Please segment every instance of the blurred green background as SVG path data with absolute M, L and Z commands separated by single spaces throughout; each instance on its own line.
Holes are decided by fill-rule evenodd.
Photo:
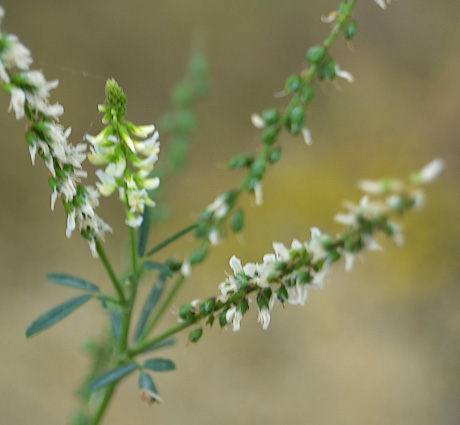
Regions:
M 358 200 L 357 179 L 407 175 L 437 156 L 446 159 L 447 171 L 427 191 L 427 208 L 404 218 L 406 242 L 402 249 L 384 241 L 385 252 L 368 254 L 352 273 L 345 273 L 339 263 L 322 292 L 310 292 L 306 307 L 276 308 L 266 333 L 256 322 L 255 308 L 243 319 L 241 332 L 206 330 L 198 346 L 187 346 L 184 334 L 176 347 L 158 354 L 175 359 L 179 371 L 155 377 L 165 405 L 149 407 L 140 401 L 135 375 L 120 386 L 104 424 L 127 424 L 338 424 L 447 425 L 460 423 L 460 388 L 459 187 L 460 9 L 457 0 L 395 1 L 385 13 L 370 0 L 361 0 L 356 8 L 359 30 L 350 53 L 342 39 L 332 51 L 342 67 L 355 75 L 355 83 L 324 84 L 307 114 L 315 145 L 283 135 L 283 160 L 267 173 L 263 208 L 255 207 L 253 200 L 246 197 L 247 226 L 241 239 L 230 235 L 225 243 L 214 250 L 206 264 L 198 268 L 174 305 L 215 294 L 233 252 L 246 261 L 259 261 L 274 240 L 289 243 L 295 237 L 306 241 L 311 225 L 333 233 L 341 228 L 331 221 L 343 198 Z M 199 128 L 193 140 L 189 165 L 163 188 L 171 219 L 151 231 L 150 246 L 194 220 L 222 189 L 233 187 L 242 176 L 226 171 L 223 165 L 233 155 L 254 150 L 258 145 L 258 132 L 250 125 L 250 114 L 271 106 L 283 106 L 287 100 L 272 96 L 283 88 L 286 77 L 302 68 L 306 49 L 327 35 L 329 28 L 318 19 L 336 6 L 336 1 L 261 0 L 209 1 L 119 1 L 2 0 L 7 14 L 3 26 L 32 50 L 36 68 L 42 69 L 48 79 L 60 78 L 60 85 L 53 96 L 67 108 L 61 124 L 72 126 L 72 140 L 77 143 L 87 131 L 94 134 L 101 128 L 97 105 L 104 100 L 104 78 L 115 77 L 128 93 L 128 118 L 140 124 L 156 122 L 170 107 L 170 89 L 184 74 L 194 33 L 202 36 L 212 65 L 213 94 L 198 107 Z M 81 349 L 83 339 L 101 336 L 105 317 L 96 303 L 83 308 L 61 324 L 27 342 L 24 330 L 37 315 L 74 294 L 72 290 L 45 283 L 44 274 L 52 271 L 73 273 L 107 288 L 111 287 L 99 263 L 91 258 L 86 243 L 75 234 L 69 242 L 65 237 L 65 218 L 61 207 L 51 214 L 46 169 L 41 163 L 32 168 L 24 136 L 25 121 L 18 122 L 7 111 L 9 99 L 1 93 L 0 102 L 3 153 L 0 157 L 0 336 L 0 421 L 1 425 L 36 424 L 59 425 L 67 423 L 77 403 L 75 391 L 89 362 Z M 100 214 L 116 229 L 105 246 L 120 271 L 126 242 L 122 211 L 115 200 L 104 200 Z M 192 237 L 170 248 L 165 254 L 181 256 L 197 246 Z M 170 314 L 165 325 L 175 323 L 176 315 Z

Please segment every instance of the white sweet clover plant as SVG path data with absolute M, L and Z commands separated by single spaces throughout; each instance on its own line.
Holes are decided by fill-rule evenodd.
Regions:
M 125 119 L 127 97 L 114 79 L 108 79 L 106 86 L 106 103 L 99 106 L 105 128 L 94 136 L 86 134 L 89 150 L 84 142 L 73 146 L 69 141 L 71 130 L 58 123 L 65 110 L 59 103 L 50 103 L 50 91 L 58 85 L 57 81 L 47 81 L 41 71 L 31 70 L 32 58 L 30 52 L 15 36 L 0 29 L 0 78 L 4 91 L 10 95 L 9 110 L 14 112 L 16 119 L 28 119 L 26 137 L 33 165 L 38 154 L 50 172 L 51 209 L 60 198 L 67 216 L 66 234 L 69 238 L 75 229 L 87 240 L 93 257 L 101 259 L 114 289 L 115 294 L 103 294 L 97 286 L 83 279 L 65 274 L 50 273 L 47 280 L 82 290 L 83 294 L 69 300 L 45 313 L 32 323 L 25 333 L 30 337 L 50 327 L 90 300 L 97 299 L 107 311 L 111 326 L 110 335 L 92 345 L 93 367 L 80 391 L 83 406 L 73 418 L 73 425 L 96 425 L 100 423 L 118 384 L 124 377 L 137 370 L 142 399 L 149 403 L 162 402 L 150 372 L 173 370 L 175 366 L 171 360 L 160 357 L 139 361 L 140 354 L 173 344 L 172 335 L 193 326 L 188 336 L 189 342 L 197 342 L 203 334 L 202 322 L 212 326 L 216 319 L 221 327 L 230 327 L 237 332 L 254 296 L 258 310 L 258 319 L 263 329 L 268 329 L 273 308 L 278 304 L 305 305 L 309 289 L 321 289 L 332 266 L 344 256 L 346 270 L 351 270 L 356 260 L 367 250 L 381 250 L 375 234 L 384 233 L 400 244 L 403 240 L 400 226 L 394 219 L 409 210 L 421 208 L 424 202 L 423 186 L 433 181 L 443 169 L 443 161 L 437 158 L 407 179 L 363 180 L 358 184 L 365 194 L 358 204 L 344 202 L 345 212 L 338 213 L 334 218 L 346 228 L 334 237 L 314 227 L 309 240 L 302 242 L 295 239 L 288 248 L 280 242 L 273 243 L 273 251 L 264 255 L 261 263 L 244 263 L 234 255 L 230 260 L 231 273 L 218 286 L 219 293 L 203 301 L 196 300 L 179 308 L 178 324 L 160 333 L 154 332 L 195 265 L 204 261 L 211 247 L 221 242 L 228 226 L 236 233 L 243 229 L 245 222 L 244 212 L 239 206 L 240 197 L 246 192 L 254 195 L 257 206 L 263 203 L 263 178 L 269 167 L 280 160 L 281 152 L 278 137 L 283 128 L 294 135 L 301 135 L 308 146 L 312 144 L 311 134 L 305 124 L 306 109 L 315 96 L 314 86 L 317 81 L 331 81 L 338 77 L 353 83 L 353 76 L 339 66 L 331 56 L 330 49 L 340 34 L 350 41 L 356 35 L 357 25 L 351 16 L 357 0 L 346 0 L 321 20 L 333 26 L 329 36 L 320 44 L 307 51 L 308 66 L 302 71 L 287 78 L 284 91 L 292 98 L 284 109 L 272 108 L 251 117 L 254 126 L 261 129 L 262 147 L 255 153 L 239 155 L 229 161 L 228 169 L 245 169 L 246 173 L 239 185 L 218 195 L 203 211 L 198 220 L 150 249 L 146 249 L 150 220 L 148 209 L 155 206 L 154 195 L 159 192 L 160 175 L 165 178 L 183 163 L 187 150 L 186 143 L 195 125 L 193 103 L 207 92 L 206 62 L 200 54 L 192 59 L 189 75 L 175 90 L 174 97 L 177 110 L 166 116 L 165 123 L 172 140 L 167 166 L 156 165 L 160 149 L 159 135 L 153 125 L 138 126 Z M 117 191 L 125 210 L 131 245 L 131 271 L 121 279 L 115 272 L 102 246 L 106 233 L 113 230 L 96 212 L 100 196 L 108 196 Z M 149 260 L 158 252 L 193 230 L 199 243 L 198 247 L 184 260 L 171 259 L 161 263 Z M 131 331 L 132 315 L 140 279 L 151 270 L 157 271 L 157 277 L 147 298 L 135 329 Z M 96 171 L 96 188 L 81 183 L 88 176 L 82 165 L 87 157 L 92 164 L 103 166 Z M 374 0 L 384 10 L 390 1 Z M 5 12 L 0 6 L 0 26 Z

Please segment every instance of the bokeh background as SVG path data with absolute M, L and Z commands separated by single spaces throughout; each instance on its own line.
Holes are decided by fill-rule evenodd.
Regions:
M 241 333 L 208 329 L 197 346 L 187 346 L 184 334 L 176 346 L 158 354 L 174 358 L 179 371 L 155 377 L 165 404 L 151 407 L 141 402 L 134 375 L 120 386 L 104 424 L 130 424 L 335 424 L 452 425 L 460 423 L 460 348 L 459 185 L 460 11 L 457 0 L 397 1 L 385 13 L 370 0 L 362 0 L 355 9 L 359 28 L 351 53 L 342 39 L 332 51 L 338 62 L 355 76 L 355 84 L 323 85 L 307 114 L 314 141 L 313 147 L 284 135 L 282 161 L 267 173 L 263 209 L 246 197 L 247 226 L 241 239 L 230 236 L 194 274 L 174 305 L 215 294 L 233 252 L 245 261 L 259 261 L 274 240 L 289 243 L 295 237 L 306 241 L 311 225 L 332 233 L 341 229 L 332 220 L 343 198 L 357 200 L 361 196 L 354 182 L 364 177 L 404 176 L 437 156 L 446 159 L 447 171 L 427 191 L 427 208 L 404 218 L 406 242 L 402 249 L 384 241 L 384 253 L 371 253 L 349 274 L 338 264 L 322 292 L 310 292 L 306 306 L 274 310 L 269 328 L 265 333 L 256 322 L 255 310 L 244 317 Z M 212 95 L 198 106 L 199 129 L 194 136 L 188 167 L 165 185 L 164 200 L 170 211 L 170 220 L 152 230 L 150 245 L 189 223 L 223 189 L 233 187 L 241 176 L 222 167 L 232 155 L 257 149 L 259 133 L 250 125 L 249 114 L 286 103 L 272 95 L 282 89 L 286 77 L 302 68 L 306 49 L 323 38 L 330 29 L 318 19 L 336 6 L 337 1 L 259 0 L 90 1 L 2 0 L 7 13 L 3 28 L 17 35 L 32 50 L 36 67 L 42 69 L 48 79 L 59 78 L 61 84 L 53 96 L 67 108 L 61 123 L 72 126 L 73 142 L 80 141 L 84 133 L 101 129 L 96 105 L 104 100 L 104 79 L 113 76 L 121 83 L 129 97 L 129 118 L 138 123 L 155 123 L 170 106 L 170 89 L 184 74 L 193 35 L 199 33 L 212 64 Z M 43 279 L 48 271 L 66 271 L 110 288 L 100 264 L 91 258 L 86 243 L 76 235 L 66 240 L 63 208 L 50 212 L 46 169 L 41 163 L 32 168 L 23 134 L 26 121 L 18 122 L 7 111 L 9 99 L 0 93 L 2 153 L 0 157 L 0 424 L 5 425 L 32 424 L 61 425 L 67 423 L 78 401 L 74 393 L 89 362 L 82 350 L 82 340 L 103 335 L 105 317 L 96 304 L 88 305 L 52 329 L 27 342 L 23 331 L 37 315 L 75 294 L 71 289 L 54 286 Z M 106 200 L 100 212 L 116 230 L 105 246 L 120 271 L 126 240 L 122 211 L 116 201 Z M 182 256 L 196 246 L 192 237 L 170 248 L 165 254 Z M 165 325 L 175 323 L 176 316 L 170 314 Z

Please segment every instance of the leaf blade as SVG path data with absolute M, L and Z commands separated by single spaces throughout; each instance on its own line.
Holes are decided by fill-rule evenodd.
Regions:
M 173 361 L 168 359 L 160 358 L 154 358 L 148 360 L 144 362 L 143 367 L 152 371 L 158 372 L 162 372 L 174 370 L 176 369 L 176 367 Z
M 138 340 L 144 329 L 148 319 L 151 313 L 157 304 L 161 297 L 164 291 L 166 283 L 167 277 L 163 272 L 159 277 L 157 282 L 153 285 L 139 318 L 138 324 L 136 330 L 134 334 L 134 341 L 138 341 Z
M 133 362 L 114 368 L 103 374 L 99 376 L 88 385 L 87 390 L 88 392 L 92 392 L 102 388 L 105 386 L 117 381 L 118 381 L 129 374 L 137 368 L 137 364 L 134 362 Z
M 93 297 L 91 294 L 85 294 L 71 299 L 57 306 L 45 313 L 40 316 L 27 328 L 26 333 L 27 338 L 28 338 L 40 332 L 45 330 L 66 317 Z
M 151 261 L 145 261 L 142 266 L 146 269 L 151 269 L 158 270 L 163 273 L 165 273 L 168 277 L 172 277 L 173 273 L 169 266 L 163 263 Z
M 83 279 L 70 275 L 63 273 L 50 273 L 46 275 L 47 280 L 60 285 L 72 287 L 79 289 L 81 289 L 95 293 L 100 292 L 99 288 L 95 285 Z

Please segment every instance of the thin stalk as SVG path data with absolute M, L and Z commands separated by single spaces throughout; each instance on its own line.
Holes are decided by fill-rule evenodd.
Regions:
M 138 340 L 140 344 L 155 327 L 158 323 L 166 311 L 185 280 L 185 275 L 180 275 L 175 284 L 169 293 L 167 297 L 163 303 L 159 308 L 156 314 L 153 318 L 152 321 L 147 324 L 140 336 Z
M 186 234 L 195 229 L 198 225 L 197 223 L 192 223 L 194 224 L 190 225 L 176 233 L 167 239 L 163 241 L 157 245 L 149 251 L 147 253 L 145 256 L 150 256 L 156 253 L 177 240 Z
M 100 422 L 104 414 L 113 395 L 115 389 L 118 383 L 119 382 L 115 382 L 106 387 L 104 397 L 99 405 L 97 410 L 95 414 L 90 423 L 90 425 L 98 425 Z
M 126 303 L 126 299 L 121 285 L 119 281 L 114 272 L 110 262 L 107 257 L 103 248 L 100 242 L 96 239 L 96 249 L 99 256 L 112 282 L 116 290 L 119 297 L 121 303 L 124 304 Z

